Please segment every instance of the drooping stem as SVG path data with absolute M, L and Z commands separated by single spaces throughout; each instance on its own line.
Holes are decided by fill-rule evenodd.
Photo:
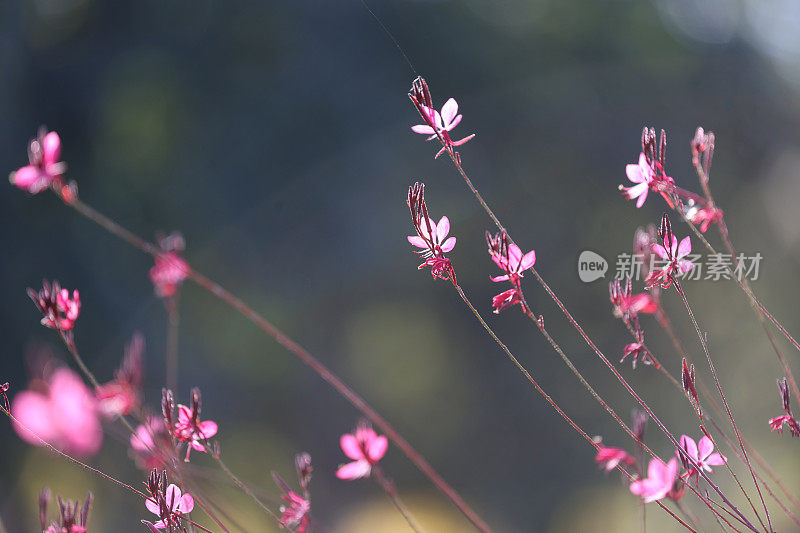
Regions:
M 371 406 L 309 352 L 241 300 L 208 278 L 193 269 L 188 268 L 187 274 L 190 279 L 217 297 L 244 316 L 314 371 L 383 432 L 415 465 L 459 510 L 476 529 L 484 533 L 491 532 L 490 527 L 418 452 Z M 174 263 L 154 245 L 138 236 L 78 199 L 67 204 L 88 219 L 99 225 L 112 234 L 145 253 L 171 263 L 178 268 L 182 266 Z
M 422 533 L 424 531 L 416 521 L 400 497 L 393 481 L 387 477 L 379 467 L 373 466 L 371 475 L 386 494 L 404 518 L 412 530 L 418 533 Z
M 758 482 L 750 462 L 740 433 L 736 425 L 729 405 L 723 391 L 719 380 L 707 345 L 707 341 L 699 326 L 682 287 L 678 280 L 673 277 L 673 283 L 685 306 L 688 314 L 699 338 L 716 386 L 736 436 L 745 461 L 747 465 L 760 498 L 765 512 L 770 531 L 773 530 L 769 513 Z

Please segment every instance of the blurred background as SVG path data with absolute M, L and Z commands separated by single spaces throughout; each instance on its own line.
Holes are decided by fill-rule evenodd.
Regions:
M 424 179 L 432 216 L 449 215 L 458 244 L 451 255 L 464 288 L 491 324 L 552 396 L 591 435 L 602 435 L 606 444 L 631 448 L 631 442 L 575 380 L 534 328 L 514 309 L 492 316 L 489 299 L 503 288 L 488 281 L 495 268 L 486 255 L 483 231 L 494 228 L 447 160 L 433 160 L 437 148 L 408 129 L 419 120 L 406 95 L 415 73 L 361 2 L 142 1 L 130 4 L 92 0 L 12 0 L 0 4 L 0 165 L 4 173 L 26 164 L 26 144 L 42 123 L 61 133 L 69 178 L 77 180 L 82 198 L 144 237 L 179 228 L 186 237 L 188 262 L 241 297 L 306 347 L 382 412 L 497 531 L 640 531 L 642 507 L 615 473 L 604 475 L 593 463 L 593 452 L 534 391 L 484 333 L 450 286 L 420 271 L 405 237 L 412 232 L 405 200 L 408 185 Z M 797 268 L 800 264 L 800 4 L 790 0 L 608 0 L 482 0 L 436 1 L 386 0 L 372 6 L 432 88 L 437 105 L 454 95 L 465 117 L 453 135 L 478 133 L 461 151 L 466 169 L 519 244 L 538 253 L 537 267 L 608 357 L 617 361 L 630 336 L 609 310 L 606 279 L 583 284 L 576 271 L 578 253 L 588 248 L 608 257 L 630 250 L 635 227 L 659 220 L 665 203 L 655 195 L 638 211 L 616 188 L 626 181 L 624 166 L 638 158 L 642 125 L 668 130 L 668 171 L 684 189 L 699 190 L 689 158 L 689 142 L 699 124 L 718 135 L 711 184 L 739 251 L 764 255 L 755 291 L 791 332 L 799 333 Z M 345 460 L 337 441 L 360 415 L 319 378 L 239 315 L 189 283 L 181 290 L 179 401 L 187 402 L 191 385 L 203 389 L 205 417 L 218 421 L 223 458 L 276 507 L 280 493 L 269 476 L 274 469 L 294 486 L 293 454 L 306 450 L 314 457 L 313 510 L 316 531 L 407 531 L 407 526 L 373 482 L 339 482 L 333 472 Z M 0 196 L 2 379 L 12 382 L 11 396 L 28 386 L 30 353 L 47 343 L 64 364 L 72 365 L 53 331 L 44 329 L 24 290 L 48 277 L 80 290 L 84 308 L 76 329 L 77 345 L 102 382 L 110 379 L 134 330 L 146 335 L 146 402 L 156 410 L 163 381 L 167 315 L 147 276 L 152 260 L 70 211 L 49 193 L 33 197 L 7 185 Z M 774 381 L 783 373 L 742 292 L 731 282 L 687 281 L 688 295 L 708 339 L 740 428 L 794 492 L 800 491 L 797 441 L 768 432 L 767 419 L 782 413 Z M 37 530 L 37 494 L 44 485 L 71 499 L 94 493 L 91 531 L 137 532 L 149 514 L 133 496 L 19 439 L 7 422 L 0 422 L 0 517 L 8 532 Z M 626 416 L 635 405 L 533 281 L 526 278 L 526 294 L 554 337 L 617 411 Z M 470 531 L 469 525 L 395 447 L 383 461 L 409 506 L 428 531 Z M 700 435 L 690 407 L 653 368 L 626 364 L 617 365 L 676 434 Z M 207 456 L 194 454 L 192 466 L 241 532 L 277 530 L 251 501 L 231 489 Z M 102 451 L 89 462 L 137 487 L 146 476 L 130 461 L 122 426 L 108 424 Z M 668 291 L 664 300 L 685 345 L 697 361 L 703 354 L 675 292 Z M 676 376 L 681 360 L 653 319 L 643 319 L 648 342 Z M 679 530 L 655 505 L 646 507 L 649 531 Z M 675 451 L 652 423 L 645 439 L 663 457 Z M 734 502 L 747 506 L 722 468 L 715 476 Z M 777 531 L 791 531 L 793 525 L 771 501 Z M 716 527 L 708 513 L 687 497 L 705 528 Z M 780 340 L 793 369 L 800 370 L 800 355 Z M 731 463 L 752 493 L 745 467 L 733 458 Z M 674 221 L 679 237 L 689 231 Z

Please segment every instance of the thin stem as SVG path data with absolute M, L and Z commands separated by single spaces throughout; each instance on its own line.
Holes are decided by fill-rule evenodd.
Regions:
M 678 280 L 673 277 L 673 282 L 677 292 L 681 297 L 694 327 L 699 338 L 715 383 L 732 426 L 738 441 L 745 460 L 762 503 L 766 516 L 770 531 L 773 530 L 769 513 L 758 482 L 750 462 L 738 428 L 735 423 L 731 410 L 724 394 L 713 363 L 710 354 L 705 337 L 701 331 L 682 287 Z
M 207 452 L 218 464 L 223 471 L 227 474 L 237 487 L 250 497 L 257 505 L 280 524 L 280 518 L 268 508 L 252 490 L 249 486 L 242 481 L 230 470 L 217 453 L 206 443 L 205 446 Z
M 166 360 L 166 381 L 167 387 L 171 390 L 177 390 L 178 380 L 179 332 L 180 317 L 178 292 L 165 301 L 168 317 L 167 339 Z
M 479 322 L 484 329 L 492 338 L 526 378 L 543 397 L 569 425 L 573 427 L 586 441 L 596 449 L 599 449 L 599 444 L 593 439 L 572 420 L 555 402 L 542 388 L 485 321 L 481 315 L 468 298 L 461 287 L 454 284 L 455 288 L 462 299 Z M 691 531 L 696 531 L 671 511 L 660 501 L 655 501 L 659 506 L 687 529 Z M 619 464 L 615 467 L 626 476 L 631 481 L 636 479 Z M 645 447 L 655 457 L 656 457 L 650 449 Z
M 373 465 L 372 472 L 372 476 L 380 487 L 381 487 L 409 525 L 411 529 L 418 533 L 422 533 L 424 531 L 416 521 L 399 496 L 393 481 L 387 477 L 379 467 Z
M 531 266 L 530 270 L 547 293 L 567 318 L 569 322 L 615 376 L 627 391 L 631 394 L 666 435 L 676 448 L 680 449 L 679 443 L 650 408 L 616 369 L 594 343 L 541 276 L 535 268 Z M 486 212 L 501 231 L 507 232 L 493 212 L 474 186 L 464 170 L 454 150 L 450 148 L 447 152 L 457 170 Z M 692 459 L 688 457 L 688 462 L 698 470 L 702 476 L 722 499 L 747 525 L 753 531 L 758 531 L 733 503 L 729 501 L 721 490 L 695 463 Z M 509 242 L 513 241 L 509 234 Z
M 189 267 L 187 274 L 191 280 L 213 294 L 240 313 L 313 370 L 385 434 L 434 485 L 441 492 L 451 501 L 475 528 L 483 533 L 488 533 L 492 530 L 486 523 L 418 452 L 373 408 L 330 370 L 301 346 L 241 300 L 208 278 Z M 86 218 L 143 252 L 166 261 L 170 261 L 169 257 L 162 253 L 157 247 L 123 227 L 85 203 L 77 199 L 67 204 Z

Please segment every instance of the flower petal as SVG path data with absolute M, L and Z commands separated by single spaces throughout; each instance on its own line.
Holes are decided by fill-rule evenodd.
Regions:
M 449 220 L 447 216 L 442 216 L 439 222 L 436 227 L 438 227 L 436 231 L 439 243 L 443 242 L 446 238 L 448 234 L 450 229 L 450 225 Z
M 699 460 L 697 443 L 690 437 L 686 435 L 682 435 L 679 442 L 682 449 L 688 454 L 690 458 L 696 462 Z
M 707 436 L 703 436 L 698 443 L 698 458 L 703 461 L 712 453 L 714 449 L 714 445 L 712 440 Z
M 198 423 L 198 431 L 202 438 L 208 439 L 216 435 L 218 431 L 218 427 L 217 423 L 213 421 L 208 420 Z
M 353 480 L 368 476 L 371 470 L 371 464 L 365 459 L 355 461 L 344 465 L 339 468 L 336 473 L 337 478 L 345 480 Z
M 364 459 L 364 454 L 358 441 L 354 435 L 350 434 L 345 434 L 340 437 L 340 445 L 342 450 L 347 457 L 356 461 Z
M 681 240 L 680 244 L 677 249 L 677 258 L 681 258 L 691 253 L 691 241 L 688 235 L 683 239 Z
M 428 247 L 427 243 L 420 237 L 415 235 L 413 236 L 407 236 L 407 239 L 410 244 L 419 248 L 426 248 Z
M 727 463 L 727 459 L 724 455 L 715 452 L 710 454 L 706 459 L 705 462 L 708 465 L 715 466 L 719 466 L 723 465 Z
M 519 268 L 520 272 L 521 271 L 527 270 L 535 264 L 536 256 L 535 251 L 531 249 L 531 251 L 524 255 L 521 260 Z
M 388 448 L 388 440 L 386 436 L 381 435 L 368 442 L 366 447 L 367 457 L 373 464 L 379 461 L 385 454 Z
M 179 509 L 181 513 L 189 513 L 193 510 L 194 506 L 194 501 L 192 496 L 188 492 L 181 497 L 179 504 Z
M 455 247 L 456 243 L 456 238 L 454 237 L 450 237 L 441 245 L 443 253 L 444 252 L 445 253 L 449 252 Z
M 58 162 L 61 154 L 61 142 L 57 132 L 50 132 L 43 138 L 43 161 L 46 166 L 52 165 Z
M 145 500 L 145 505 L 148 510 L 152 513 L 158 516 L 160 516 L 160 509 L 158 505 L 153 499 L 149 498 Z
M 416 125 L 411 128 L 413 132 L 420 134 L 424 134 L 428 135 L 435 134 L 435 130 L 431 127 L 427 125 Z
M 441 112 L 441 116 L 445 126 L 446 127 L 450 125 L 458 112 L 458 104 L 454 98 L 450 98 L 443 106 Z
M 668 259 L 668 255 L 665 249 L 662 245 L 653 243 L 651 247 L 652 252 L 659 256 L 662 259 L 666 260 Z

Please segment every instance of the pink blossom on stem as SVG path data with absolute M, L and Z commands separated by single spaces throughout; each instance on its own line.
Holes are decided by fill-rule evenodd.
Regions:
M 280 496 L 287 504 L 280 507 L 281 516 L 280 523 L 282 527 L 293 530 L 297 533 L 304 533 L 308 528 L 310 521 L 310 501 L 293 491 L 289 490 Z
M 678 462 L 677 458 L 673 458 L 666 464 L 661 460 L 657 458 L 650 459 L 648 467 L 648 474 L 646 478 L 634 481 L 630 484 L 630 492 L 643 498 L 644 503 L 648 503 L 660 500 L 668 496 L 672 490 L 678 478 Z
M 37 292 L 30 288 L 27 289 L 27 293 L 43 316 L 40 323 L 46 327 L 66 332 L 71 331 L 80 313 L 81 304 L 78 290 L 74 290 L 71 297 L 67 289 L 62 289 L 56 280 L 51 284 L 44 279 L 42 289 Z
M 623 356 L 620 361 L 620 363 L 624 362 L 627 357 L 631 356 L 632 366 L 635 370 L 638 359 L 641 358 L 642 363 L 649 365 L 654 363 L 644 344 L 644 331 L 640 329 L 636 331 L 636 342 L 630 343 L 624 347 Z M 655 368 L 660 368 L 657 364 Z
M 11 183 L 32 194 L 36 194 L 46 189 L 53 183 L 60 184 L 62 176 L 66 169 L 66 164 L 60 161 L 61 149 L 61 140 L 56 132 L 49 132 L 43 127 L 35 139 L 30 141 L 28 147 L 29 164 L 19 169 L 10 175 Z
M 705 233 L 712 223 L 716 223 L 722 220 L 724 215 L 722 210 L 716 207 L 708 205 L 700 207 L 690 201 L 685 210 L 686 217 L 694 224 L 698 226 L 701 232 Z
M 67 368 L 58 368 L 47 379 L 31 381 L 31 389 L 18 393 L 11 401 L 11 413 L 20 423 L 14 422 L 13 427 L 23 440 L 36 446 L 44 446 L 38 437 L 66 453 L 83 457 L 93 456 L 99 451 L 103 440 L 103 435 L 96 400 L 90 389 L 84 384 L 79 375 Z
M 446 151 L 464 144 L 473 138 L 474 134 L 468 136 L 457 141 L 453 141 L 450 136 L 450 132 L 462 121 L 462 115 L 458 113 L 458 105 L 455 99 L 451 98 L 444 104 L 440 113 L 433 108 L 429 90 L 427 84 L 423 78 L 419 77 L 413 83 L 409 96 L 420 114 L 425 123 L 413 126 L 411 130 L 418 134 L 429 135 L 428 141 L 438 138 L 442 144 L 442 149 L 436 154 L 436 158 Z
M 800 436 L 800 425 L 793 415 L 791 410 L 790 395 L 790 390 L 787 381 L 785 377 L 781 380 L 777 381 L 783 408 L 785 414 L 769 420 L 769 424 L 772 431 L 778 430 L 782 436 L 783 425 L 788 425 L 790 432 L 792 436 Z
M 162 399 L 162 410 L 164 414 L 166 423 L 170 426 L 172 434 L 177 441 L 187 443 L 186 462 L 190 460 L 190 453 L 192 449 L 206 453 L 206 441 L 218 433 L 218 425 L 212 420 L 200 421 L 201 397 L 199 389 L 193 388 L 191 394 L 191 408 L 178 403 L 178 420 L 173 423 L 173 404 L 171 391 L 165 390 Z
M 677 457 L 681 460 L 684 452 L 701 469 L 709 473 L 713 472 L 710 466 L 720 466 L 727 463 L 727 458 L 720 453 L 714 452 L 714 443 L 708 436 L 704 436 L 697 442 L 683 434 L 680 439 L 680 449 L 676 451 Z M 690 463 L 686 461 L 688 477 L 699 476 L 699 471 Z
M 629 277 L 626 281 L 624 289 L 621 286 L 619 279 L 615 279 L 609 285 L 610 302 L 613 304 L 613 313 L 615 317 L 625 320 L 635 320 L 639 313 L 652 314 L 658 310 L 658 304 L 651 295 L 646 293 L 632 294 L 632 283 Z
M 194 507 L 194 499 L 188 492 L 184 494 L 179 487 L 174 484 L 170 484 L 166 489 L 164 493 L 153 496 L 145 500 L 145 506 L 152 513 L 161 518 L 151 526 L 157 529 L 170 529 L 180 523 L 180 517 L 184 514 L 190 513 Z
M 658 234 L 663 244 L 653 243 L 651 251 L 667 262 L 661 269 L 650 272 L 646 282 L 647 289 L 659 285 L 665 289 L 670 287 L 677 272 L 681 274 L 690 271 L 694 266 L 690 260 L 684 258 L 691 253 L 691 241 L 689 235 L 678 243 L 677 238 L 673 235 L 668 217 L 664 214 Z
M 174 295 L 182 283 L 188 276 L 190 268 L 185 259 L 180 255 L 186 247 L 182 236 L 178 231 L 165 236 L 160 236 L 156 239 L 162 251 L 161 255 L 155 257 L 155 265 L 149 270 L 149 275 L 154 287 L 156 295 L 162 298 L 168 298 Z
M 341 466 L 335 474 L 340 479 L 353 480 L 369 476 L 373 465 L 377 464 L 384 456 L 388 448 L 388 440 L 385 436 L 379 435 L 363 420 L 356 428 L 353 434 L 343 434 L 340 439 L 340 445 L 345 455 L 354 461 Z
M 600 445 L 595 458 L 596 463 L 607 472 L 614 470 L 619 464 L 633 465 L 635 461 L 634 457 L 624 450 L 619 448 L 611 447 Z
M 618 186 L 628 200 L 637 199 L 636 207 L 640 208 L 644 203 L 650 190 L 657 192 L 665 199 L 671 209 L 674 205 L 670 197 L 674 190 L 674 180 L 665 174 L 664 169 L 666 146 L 666 134 L 662 129 L 659 144 L 657 146 L 655 132 L 652 128 L 644 128 L 642 138 L 642 150 L 637 163 L 626 165 L 626 172 L 628 179 L 636 185 L 629 187 Z
M 531 250 L 524 255 L 521 250 L 516 244 L 510 243 L 507 234 L 503 231 L 493 236 L 487 232 L 486 236 L 489 254 L 493 262 L 504 272 L 500 276 L 490 277 L 491 281 L 496 282 L 509 281 L 512 285 L 512 289 L 507 290 L 493 297 L 492 303 L 495 315 L 514 304 L 524 305 L 521 288 L 521 279 L 525 271 L 532 267 L 535 263 L 536 257 L 535 251 Z
M 407 237 L 409 243 L 421 249 L 415 252 L 419 254 L 426 260 L 418 266 L 418 270 L 430 266 L 432 277 L 441 279 L 449 280 L 456 285 L 456 276 L 451 262 L 444 254 L 452 250 L 457 242 L 455 237 L 448 237 L 450 226 L 449 220 L 445 215 L 441 218 L 438 224 L 429 216 L 424 196 L 424 184 L 416 183 L 409 188 L 407 201 L 411 214 L 413 224 L 417 234 Z
M 122 365 L 115 373 L 115 379 L 97 388 L 95 393 L 99 403 L 100 410 L 107 418 L 113 418 L 130 414 L 139 405 L 143 376 L 143 369 L 142 356 L 144 348 L 144 338 L 137 333 L 126 347 Z

